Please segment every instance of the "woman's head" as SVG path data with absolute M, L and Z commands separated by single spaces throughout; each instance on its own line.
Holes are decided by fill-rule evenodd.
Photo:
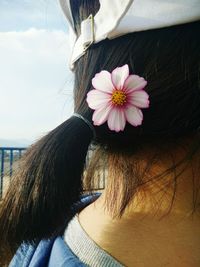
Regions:
M 182 155 L 179 156 L 180 164 L 189 163 L 187 159 L 198 150 L 200 143 L 198 129 L 200 125 L 200 54 L 199 50 L 200 44 L 200 21 L 191 23 L 158 29 L 127 34 L 112 40 L 107 39 L 91 46 L 87 51 L 85 55 L 76 62 L 74 67 L 75 77 L 74 95 L 75 103 L 75 111 L 83 115 L 92 122 L 92 117 L 93 111 L 88 106 L 86 99 L 87 94 L 92 88 L 92 79 L 94 75 L 102 70 L 106 70 L 110 72 L 117 67 L 128 63 L 131 73 L 137 74 L 145 78 L 148 82 L 146 89 L 150 98 L 150 108 L 143 110 L 144 118 L 143 124 L 138 127 L 134 127 L 128 123 L 123 132 L 116 133 L 109 130 L 107 123 L 101 126 L 95 126 L 95 130 L 97 135 L 97 142 L 101 148 L 91 161 L 91 165 L 85 180 L 90 189 L 94 183 L 94 173 L 100 158 L 105 157 L 109 155 L 109 166 L 110 170 L 108 178 L 122 171 L 129 168 L 128 174 L 124 171 L 124 175 L 130 178 L 122 180 L 118 183 L 122 185 L 124 180 L 124 189 L 122 195 L 121 205 L 114 208 L 115 199 L 118 185 L 114 179 L 109 191 L 109 195 L 110 211 L 116 214 L 122 213 L 139 184 L 145 181 L 139 177 L 138 168 L 135 168 L 135 176 L 131 165 L 136 164 L 137 153 L 142 157 L 149 160 L 147 164 L 152 165 L 156 158 L 163 159 L 182 149 Z M 77 35 L 80 35 L 81 22 L 87 18 L 92 12 L 93 16 L 99 9 L 99 5 L 98 1 L 71 1 L 72 11 L 76 31 Z M 175 171 L 176 167 L 179 163 L 171 163 L 171 172 Z M 134 178 L 139 181 L 132 184 L 130 180 Z M 183 147 L 189 147 L 186 153 L 185 155 Z M 188 146 L 188 138 L 193 141 Z M 140 173 L 144 173 L 143 169 Z
M 93 111 L 88 106 L 86 100 L 86 95 L 92 88 L 92 79 L 94 75 L 102 70 L 106 70 L 111 71 L 117 67 L 128 63 L 131 72 L 139 75 L 145 78 L 148 82 L 146 89 L 150 96 L 150 108 L 144 111 L 144 123 L 139 127 L 135 127 L 128 125 L 122 133 L 114 133 L 109 130 L 106 124 L 102 126 L 95 127 L 100 142 L 105 142 L 108 138 L 108 143 L 117 141 L 116 143 L 126 142 L 130 145 L 133 141 L 133 136 L 137 136 L 137 143 L 139 138 L 147 138 L 151 137 L 156 139 L 177 136 L 182 136 L 187 133 L 194 131 L 200 126 L 200 112 L 199 105 L 200 101 L 199 72 L 200 57 L 199 48 L 200 43 L 199 32 L 199 22 L 170 27 L 128 34 L 112 40 L 107 39 L 97 44 L 93 44 L 88 50 L 85 55 L 78 60 L 75 64 L 75 84 L 74 89 L 75 111 L 80 113 L 91 119 Z M 99 7 L 97 1 L 71 1 L 76 30 L 80 34 L 80 25 L 81 21 L 87 18 L 90 13 L 95 14 Z M 79 4 L 84 2 L 85 5 Z

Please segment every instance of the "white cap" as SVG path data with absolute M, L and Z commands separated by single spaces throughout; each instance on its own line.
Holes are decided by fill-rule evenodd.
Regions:
M 100 8 L 94 17 L 91 15 L 81 23 L 81 34 L 78 38 L 75 33 L 70 3 L 70 0 L 59 0 L 62 8 L 70 25 L 70 30 L 72 45 L 72 53 L 70 62 L 70 66 L 73 67 L 74 62 L 81 57 L 92 43 L 97 43 L 107 38 L 112 39 L 128 33 L 141 31 L 165 27 L 175 25 L 187 23 L 200 20 L 200 0 L 111 0 L 113 1 L 105 0 L 99 0 L 100 4 Z

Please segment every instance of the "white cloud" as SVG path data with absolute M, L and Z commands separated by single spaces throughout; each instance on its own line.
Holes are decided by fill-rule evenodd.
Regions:
M 73 76 L 68 67 L 69 55 L 68 35 L 62 31 L 54 31 L 30 29 L 23 32 L 0 32 L 0 125 L 0 138 L 22 138 L 34 140 L 58 125 L 73 113 L 73 100 L 72 96 Z

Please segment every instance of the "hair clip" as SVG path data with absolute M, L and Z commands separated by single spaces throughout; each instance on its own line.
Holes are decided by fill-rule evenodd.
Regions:
M 118 132 L 123 131 L 127 122 L 136 127 L 142 124 L 143 118 L 143 114 L 141 109 L 149 107 L 149 95 L 144 89 L 148 82 L 143 78 L 137 75 L 133 74 L 129 75 L 129 68 L 127 64 L 123 66 L 115 68 L 111 73 L 105 70 L 103 70 L 95 75 L 95 76 L 92 80 L 92 84 L 94 89 L 88 92 L 86 100 L 88 105 L 91 109 L 95 110 L 92 117 L 93 124 L 97 126 L 104 124 L 107 121 L 108 126 L 110 130 Z

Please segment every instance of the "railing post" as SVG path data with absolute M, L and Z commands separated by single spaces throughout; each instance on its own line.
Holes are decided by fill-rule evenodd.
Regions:
M 1 170 L 0 175 L 0 200 L 2 198 L 3 192 L 3 183 L 4 169 L 4 149 L 1 149 L 1 164 L 0 168 L 1 166 L 0 172 Z
M 12 176 L 12 172 L 13 160 L 13 151 L 11 148 L 10 153 L 10 178 Z
M 20 148 L 19 153 L 19 160 L 21 158 L 22 154 L 22 150 Z

